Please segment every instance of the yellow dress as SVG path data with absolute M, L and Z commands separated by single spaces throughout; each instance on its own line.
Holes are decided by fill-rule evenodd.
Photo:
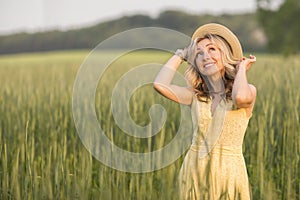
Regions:
M 246 200 L 250 199 L 250 187 L 245 163 L 242 151 L 242 146 L 245 132 L 248 125 L 249 118 L 246 113 L 246 109 L 232 109 L 232 102 L 230 101 L 225 104 L 226 109 L 224 112 L 224 116 L 220 123 L 222 122 L 219 136 L 209 153 L 203 156 L 203 151 L 200 156 L 202 146 L 205 146 L 204 139 L 207 135 L 204 136 L 200 133 L 207 133 L 213 118 L 211 114 L 211 100 L 207 103 L 194 99 L 192 106 L 192 110 L 195 109 L 198 116 L 191 115 L 197 120 L 199 130 L 194 133 L 192 144 L 185 158 L 179 173 L 179 190 L 181 199 L 208 199 L 212 200 L 225 199 L 239 199 Z

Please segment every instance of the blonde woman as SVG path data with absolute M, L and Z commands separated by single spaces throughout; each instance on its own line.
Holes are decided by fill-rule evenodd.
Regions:
M 192 110 L 192 117 L 197 125 L 194 130 L 194 136 L 181 168 L 179 176 L 179 190 L 181 199 L 250 199 L 250 187 L 248 181 L 248 177 L 242 150 L 243 138 L 251 116 L 256 97 L 256 87 L 248 83 L 246 74 L 251 65 L 256 61 L 255 55 L 248 58 L 244 57 L 240 43 L 236 36 L 226 27 L 219 24 L 212 23 L 201 26 L 197 29 L 192 36 L 191 44 L 186 48 L 177 50 L 175 54 L 166 63 L 156 77 L 154 84 L 154 88 L 164 96 L 178 103 L 183 104 L 190 105 Z M 183 61 L 190 63 L 186 73 L 186 78 L 188 83 L 188 87 L 177 86 L 171 83 L 175 73 Z

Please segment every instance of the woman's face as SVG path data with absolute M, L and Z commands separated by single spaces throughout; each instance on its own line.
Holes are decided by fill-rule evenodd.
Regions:
M 206 38 L 198 42 L 196 51 L 198 52 L 195 59 L 195 62 L 201 74 L 208 76 L 211 76 L 216 74 L 219 73 L 223 76 L 224 70 L 224 66 L 222 61 L 222 57 L 220 49 L 210 40 Z

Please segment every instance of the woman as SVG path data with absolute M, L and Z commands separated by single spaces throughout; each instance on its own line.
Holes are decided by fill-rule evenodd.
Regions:
M 191 105 L 193 119 L 199 127 L 195 127 L 192 143 L 182 165 L 179 176 L 180 195 L 182 199 L 250 199 L 250 191 L 245 163 L 242 151 L 243 138 L 252 112 L 256 97 L 256 88 L 247 82 L 246 72 L 257 59 L 252 55 L 248 58 L 243 57 L 242 49 L 238 39 L 228 28 L 219 24 L 212 23 L 201 26 L 194 32 L 191 43 L 187 48 L 177 50 L 174 56 L 171 57 L 161 70 L 157 76 L 154 83 L 154 88 L 164 96 L 172 100 L 181 104 Z M 186 76 L 188 83 L 188 87 L 183 87 L 171 84 L 172 80 L 177 69 L 183 61 L 187 61 L 190 65 L 186 72 Z

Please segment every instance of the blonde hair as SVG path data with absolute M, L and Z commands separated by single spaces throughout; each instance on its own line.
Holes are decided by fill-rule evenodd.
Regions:
M 208 39 L 216 45 L 220 50 L 222 57 L 222 61 L 224 65 L 225 72 L 223 78 L 225 86 L 226 98 L 227 99 L 231 99 L 232 88 L 235 76 L 236 76 L 237 70 L 237 64 L 238 64 L 240 60 L 239 59 L 234 57 L 230 46 L 225 39 L 217 35 L 210 34 L 206 34 L 203 38 L 196 38 L 196 44 L 200 41 L 204 39 Z M 210 96 L 209 91 L 205 82 L 199 70 L 198 67 L 193 64 L 194 65 L 190 65 L 185 73 L 186 78 L 193 89 L 198 100 L 201 101 L 207 102 Z

